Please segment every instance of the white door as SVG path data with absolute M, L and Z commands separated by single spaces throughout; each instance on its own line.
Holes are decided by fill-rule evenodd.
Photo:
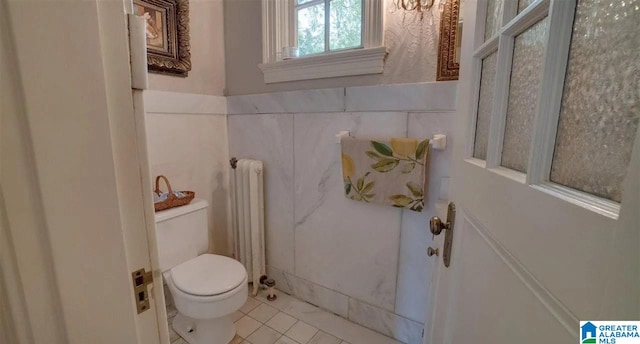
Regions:
M 150 271 L 158 263 L 147 237 L 153 242 L 154 222 L 144 134 L 144 113 L 139 92 L 131 90 L 127 20 L 127 12 L 131 12 L 131 1 L 99 0 L 40 1 L 0 0 L 0 225 L 0 298 L 3 309 L 0 316 L 5 333 L 0 337 L 12 343 L 82 344 L 91 343 L 159 343 L 162 336 L 159 324 L 167 325 L 164 310 L 155 306 L 155 301 L 163 305 L 162 288 L 154 288 L 149 311 L 137 314 L 131 272 L 141 268 Z
M 426 329 L 424 344 L 496 343 L 579 343 L 579 320 L 640 320 L 640 200 L 640 143 L 638 131 L 640 79 L 637 62 L 640 31 L 640 10 L 621 1 L 564 0 L 532 1 L 489 0 L 463 2 L 464 33 L 452 180 L 452 197 L 457 209 L 453 237 L 451 264 L 448 268 L 442 265 L 444 230 L 432 245 L 440 249 L 432 292 L 431 316 Z

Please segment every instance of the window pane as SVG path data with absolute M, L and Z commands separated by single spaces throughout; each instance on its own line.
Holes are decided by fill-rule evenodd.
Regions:
M 492 37 L 497 33 L 500 28 L 503 8 L 503 4 L 504 0 L 488 0 L 487 15 L 485 25 L 485 41 L 489 40 Z
M 541 78 L 541 69 L 545 47 L 545 34 L 547 30 L 547 18 L 545 18 L 515 38 L 511 75 L 502 154 L 502 165 L 526 174 L 528 161 L 528 154 L 531 141 L 531 137 Z
M 300 5 L 313 1 L 314 0 L 297 0 L 297 4 Z
M 494 90 L 495 86 L 495 80 L 497 57 L 497 52 L 494 52 L 483 60 L 482 64 L 480 89 L 477 118 L 475 138 L 474 148 L 474 152 L 473 156 L 480 159 L 486 160 L 488 138 L 489 136 L 489 127 L 492 110 Z
M 330 4 L 330 50 L 336 50 L 357 47 L 361 46 L 362 28 L 362 0 L 332 0 Z
M 298 45 L 300 55 L 305 55 L 324 52 L 325 50 L 325 3 L 322 3 L 297 10 L 297 23 Z
M 637 6 L 621 0 L 592 1 L 580 0 L 577 6 L 568 63 L 553 161 L 550 178 L 554 182 L 619 202 L 622 194 L 621 184 L 626 175 L 640 116 L 640 69 L 638 58 L 640 43 L 640 11 Z

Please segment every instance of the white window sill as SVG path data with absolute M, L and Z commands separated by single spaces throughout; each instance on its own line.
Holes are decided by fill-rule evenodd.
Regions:
M 316 79 L 325 78 L 383 73 L 384 64 L 384 60 L 387 54 L 387 48 L 383 46 L 382 47 L 358 49 L 312 56 L 261 64 L 258 67 L 263 71 L 265 83 L 274 83 L 290 81 Z

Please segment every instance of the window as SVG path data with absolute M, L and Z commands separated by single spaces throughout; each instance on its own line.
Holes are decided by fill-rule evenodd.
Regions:
M 382 73 L 387 50 L 383 45 L 383 0 L 262 0 L 263 38 L 263 63 L 259 66 L 264 73 L 265 83 Z M 297 46 L 299 50 L 299 58 L 283 60 L 282 55 L 283 48 Z
M 363 0 L 297 0 L 295 7 L 295 33 L 297 45 L 301 56 L 362 47 L 362 17 Z

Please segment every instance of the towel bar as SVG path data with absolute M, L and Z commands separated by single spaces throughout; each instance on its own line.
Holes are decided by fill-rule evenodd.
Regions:
M 440 150 L 444 150 L 446 147 L 446 135 L 442 134 L 435 134 L 431 140 L 430 139 L 430 143 L 433 149 Z M 342 137 L 349 136 L 351 132 L 347 131 L 340 131 L 339 133 L 335 135 L 337 144 L 340 144 Z

